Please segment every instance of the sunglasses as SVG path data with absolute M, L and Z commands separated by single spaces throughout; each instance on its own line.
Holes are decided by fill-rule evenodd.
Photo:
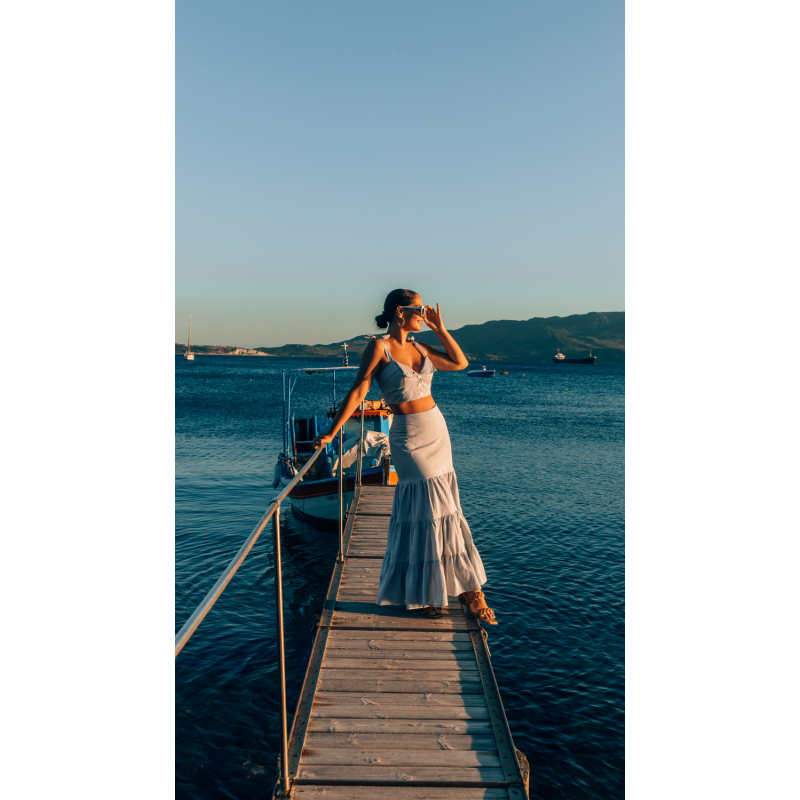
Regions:
M 424 317 L 426 313 L 426 306 L 401 306 L 402 309 L 407 309 L 416 313 Z

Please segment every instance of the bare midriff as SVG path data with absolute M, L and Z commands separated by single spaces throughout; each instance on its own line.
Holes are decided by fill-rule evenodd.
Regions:
M 436 404 L 431 394 L 427 396 L 397 404 L 390 404 L 389 407 L 394 414 L 405 415 L 420 413 L 434 408 Z

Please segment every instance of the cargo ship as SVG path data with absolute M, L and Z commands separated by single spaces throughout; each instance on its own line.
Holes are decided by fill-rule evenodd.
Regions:
M 591 349 L 588 357 L 578 358 L 566 358 L 557 348 L 557 352 L 552 360 L 554 364 L 596 364 L 596 357 L 591 356 Z

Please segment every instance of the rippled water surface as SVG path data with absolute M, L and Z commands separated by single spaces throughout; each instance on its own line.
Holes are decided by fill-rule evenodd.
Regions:
M 509 372 L 491 379 L 468 378 L 465 373 L 436 373 L 433 394 L 448 423 L 463 509 L 490 579 L 484 588 L 501 624 L 489 630 L 492 659 L 515 744 L 531 761 L 531 798 L 619 798 L 623 796 L 623 608 L 624 366 L 493 363 L 492 367 Z M 277 492 L 271 488 L 274 464 L 281 445 L 281 370 L 336 362 L 316 360 L 200 356 L 192 363 L 176 357 L 176 630 L 182 624 L 238 549 Z M 269 795 L 275 779 L 279 737 L 272 542 L 270 526 L 176 662 L 177 796 L 181 798 L 261 798 Z M 315 612 L 324 599 L 336 552 L 336 534 L 298 521 L 287 506 L 282 512 L 282 530 L 289 707 L 294 710 L 312 644 Z M 331 401 L 330 377 L 302 375 L 294 392 L 297 415 L 323 410 Z

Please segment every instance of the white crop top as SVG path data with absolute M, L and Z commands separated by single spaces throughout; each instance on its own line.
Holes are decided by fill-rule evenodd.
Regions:
M 388 405 L 397 404 L 430 395 L 433 375 L 436 369 L 423 349 L 411 339 L 413 345 L 424 355 L 420 373 L 410 367 L 394 361 L 383 337 L 378 340 L 382 342 L 389 361 L 378 374 L 376 379 L 384 399 Z

